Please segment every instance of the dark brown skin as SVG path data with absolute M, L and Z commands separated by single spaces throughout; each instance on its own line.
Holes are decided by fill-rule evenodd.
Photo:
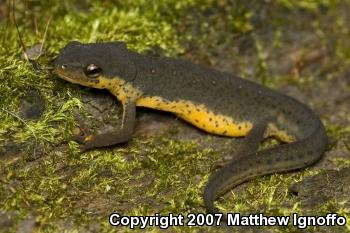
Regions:
M 70 42 L 61 52 L 55 61 L 55 72 L 62 78 L 73 83 L 96 88 L 109 90 L 122 104 L 124 110 L 122 128 L 117 132 L 110 132 L 100 135 L 90 135 L 81 140 L 84 149 L 106 146 L 128 141 L 131 137 L 135 126 L 135 116 L 136 106 L 142 106 L 172 112 L 197 127 L 209 133 L 231 137 L 246 136 L 245 141 L 233 157 L 234 159 L 215 172 L 210 178 L 204 192 L 204 201 L 208 211 L 213 213 L 218 212 L 213 202 L 221 195 L 239 184 L 258 176 L 279 172 L 283 172 L 303 168 L 312 164 L 319 160 L 326 149 L 328 140 L 323 124 L 317 116 L 305 105 L 294 99 L 254 83 L 226 73 L 203 67 L 184 61 L 170 58 L 146 56 L 128 50 L 124 43 L 119 42 L 88 44 L 81 44 L 77 42 Z M 273 136 L 286 143 L 273 148 L 258 151 L 259 143 L 267 136 Z

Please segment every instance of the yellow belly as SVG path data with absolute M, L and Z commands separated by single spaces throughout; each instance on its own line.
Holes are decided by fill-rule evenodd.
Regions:
M 235 137 L 243 136 L 247 135 L 253 126 L 253 124 L 248 121 L 238 122 L 233 119 L 229 116 L 214 113 L 210 111 L 203 105 L 196 105 L 189 101 L 168 101 L 160 97 L 154 96 L 156 97 L 142 97 L 137 100 L 136 105 L 164 111 L 171 112 L 190 123 L 199 128 L 207 132 L 214 134 Z

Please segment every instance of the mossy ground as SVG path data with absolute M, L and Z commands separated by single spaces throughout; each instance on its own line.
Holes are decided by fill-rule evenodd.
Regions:
M 126 145 L 80 153 L 77 145 L 68 139 L 77 125 L 75 115 L 85 115 L 80 95 L 88 90 L 62 81 L 51 73 L 51 60 L 68 41 L 76 40 L 88 42 L 121 40 L 127 42 L 129 48 L 141 52 L 180 57 L 233 73 L 285 92 L 307 103 L 319 113 L 329 133 L 331 144 L 323 162 L 313 168 L 294 173 L 272 175 L 260 178 L 238 187 L 218 203 L 223 211 L 288 215 L 294 213 L 323 214 L 327 212 L 335 212 L 350 217 L 349 199 L 345 200 L 332 199 L 316 208 L 306 210 L 299 201 L 288 193 L 289 185 L 326 168 L 339 169 L 350 165 L 350 79 L 350 27 L 350 2 L 333 0 L 311 1 L 255 1 L 171 0 L 149 1 L 144 0 L 106 1 L 17 1 L 13 7 L 12 1 L 0 1 L 0 44 L 0 213 L 3 220 L 0 231 L 7 232 L 18 228 L 43 232 L 111 232 L 116 231 L 107 222 L 108 213 L 119 211 L 126 215 L 151 215 L 156 212 L 181 214 L 204 212 L 202 191 L 214 163 L 221 155 L 222 149 L 212 142 L 216 137 L 203 135 L 185 124 L 179 125 L 180 130 L 151 138 L 137 137 Z M 19 41 L 19 34 L 28 49 L 42 42 L 46 52 L 36 59 L 29 61 L 23 57 L 24 49 Z M 258 232 L 296 232 L 296 227 L 259 229 Z M 38 106 L 39 118 L 30 119 L 31 111 L 24 107 L 23 101 L 29 102 L 30 106 Z M 181 135 L 182 126 L 201 140 L 184 140 Z M 171 230 L 178 232 L 198 232 L 200 228 L 177 228 Z M 350 231 L 349 222 L 346 227 L 331 230 L 341 232 Z M 322 232 L 322 228 L 311 228 L 308 232 Z M 19 33 L 15 28 L 12 12 L 14 11 Z M 149 230 L 158 232 L 157 227 Z M 206 227 L 205 231 L 214 230 Z

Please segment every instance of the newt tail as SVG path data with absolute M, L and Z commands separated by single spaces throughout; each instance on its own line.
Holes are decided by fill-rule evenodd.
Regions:
M 240 153 L 235 156 L 236 158 L 231 161 L 213 174 L 209 179 L 204 191 L 204 202 L 208 212 L 211 213 L 217 213 L 221 212 L 213 205 L 215 200 L 236 186 L 252 179 L 256 177 L 278 172 L 285 172 L 300 169 L 312 165 L 320 159 L 328 144 L 328 138 L 324 127 L 321 121 L 314 113 L 309 110 L 307 112 L 308 116 L 303 119 L 309 119 L 303 123 L 310 126 L 309 130 L 299 140 L 286 144 L 281 145 L 276 147 L 244 154 Z M 293 101 L 297 103 L 294 107 L 301 106 L 307 108 L 297 101 Z M 249 150 L 254 151 L 254 149 Z M 244 150 L 239 151 L 244 152 Z

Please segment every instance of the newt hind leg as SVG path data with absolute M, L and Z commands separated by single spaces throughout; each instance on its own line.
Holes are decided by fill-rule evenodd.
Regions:
M 266 120 L 263 120 L 255 125 L 247 135 L 244 139 L 244 141 L 240 148 L 239 148 L 237 152 L 235 152 L 233 156 L 230 156 L 230 158 L 226 159 L 219 160 L 214 166 L 214 168 L 217 168 L 222 167 L 233 160 L 237 160 L 249 154 L 251 154 L 257 152 L 259 145 L 263 140 L 267 130 L 270 121 Z

